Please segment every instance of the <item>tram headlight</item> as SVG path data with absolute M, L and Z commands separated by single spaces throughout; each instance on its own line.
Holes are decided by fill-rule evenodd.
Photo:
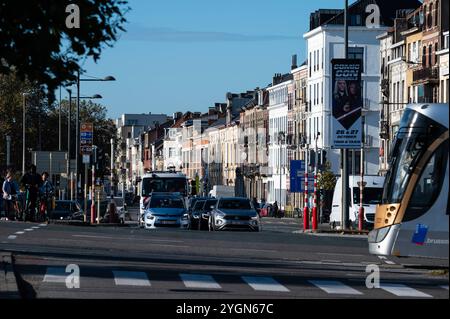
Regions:
M 374 230 L 370 231 L 368 235 L 368 242 L 377 243 L 383 241 L 389 232 L 389 231 L 391 227 L 389 226 L 387 227 L 381 228 Z

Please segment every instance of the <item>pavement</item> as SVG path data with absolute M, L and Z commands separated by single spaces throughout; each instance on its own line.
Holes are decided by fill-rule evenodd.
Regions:
M 366 238 L 351 236 L 316 236 L 297 232 L 301 228 L 300 219 L 285 219 L 263 218 L 262 231 L 257 233 L 228 231 L 220 232 L 197 231 L 163 228 L 149 231 L 138 227 L 135 221 L 126 222 L 128 227 L 78 227 L 61 224 L 39 224 L 15 222 L 0 222 L 0 250 L 12 259 L 16 277 L 17 288 L 11 286 L 9 294 L 2 294 L 0 298 L 9 298 L 13 289 L 26 299 L 58 298 L 81 299 L 288 299 L 394 298 L 448 299 L 448 261 L 422 259 L 375 256 L 368 253 Z M 380 287 L 372 289 L 366 285 L 369 267 L 379 269 Z M 12 273 L 10 267 L 7 272 L 9 282 Z

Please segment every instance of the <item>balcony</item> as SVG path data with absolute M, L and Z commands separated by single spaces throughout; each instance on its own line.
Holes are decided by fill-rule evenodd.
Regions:
M 426 82 L 439 81 L 439 69 L 437 68 L 422 68 L 417 70 L 413 71 L 413 82 Z

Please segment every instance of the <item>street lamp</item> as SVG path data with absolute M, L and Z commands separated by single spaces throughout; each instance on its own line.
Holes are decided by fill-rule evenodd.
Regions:
M 280 183 L 279 188 L 280 186 L 280 208 L 281 210 L 282 200 L 282 175 L 281 171 L 282 165 L 282 146 L 284 142 L 285 138 L 285 132 L 279 132 L 278 135 L 279 153 L 280 154 L 279 161 L 279 167 Z
M 25 143 L 26 139 L 25 140 L 26 128 L 25 130 L 26 122 L 26 96 L 30 95 L 28 94 L 30 93 L 22 93 L 23 97 L 23 138 L 22 159 L 22 175 L 25 175 L 25 167 L 26 151 L 26 147 Z
M 81 79 L 80 77 L 80 73 L 78 70 L 77 75 L 77 102 L 76 125 L 76 156 L 75 163 L 76 167 L 75 168 L 76 176 L 75 178 L 77 190 L 78 192 L 78 178 L 79 162 L 80 144 L 79 136 L 80 126 L 79 118 L 80 110 L 80 99 L 82 98 L 80 95 L 80 82 L 83 81 L 90 81 L 88 82 L 97 81 L 115 81 L 116 79 L 112 76 L 106 76 L 104 79 L 88 76 L 90 78 L 85 78 Z M 101 96 L 97 95 L 93 95 L 95 96 L 91 98 L 101 98 Z

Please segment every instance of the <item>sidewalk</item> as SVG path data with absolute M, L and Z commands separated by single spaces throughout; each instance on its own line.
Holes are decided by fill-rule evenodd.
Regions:
M 0 252 L 0 299 L 19 299 L 21 298 L 19 290 L 16 279 L 14 274 L 12 253 L 7 252 Z

